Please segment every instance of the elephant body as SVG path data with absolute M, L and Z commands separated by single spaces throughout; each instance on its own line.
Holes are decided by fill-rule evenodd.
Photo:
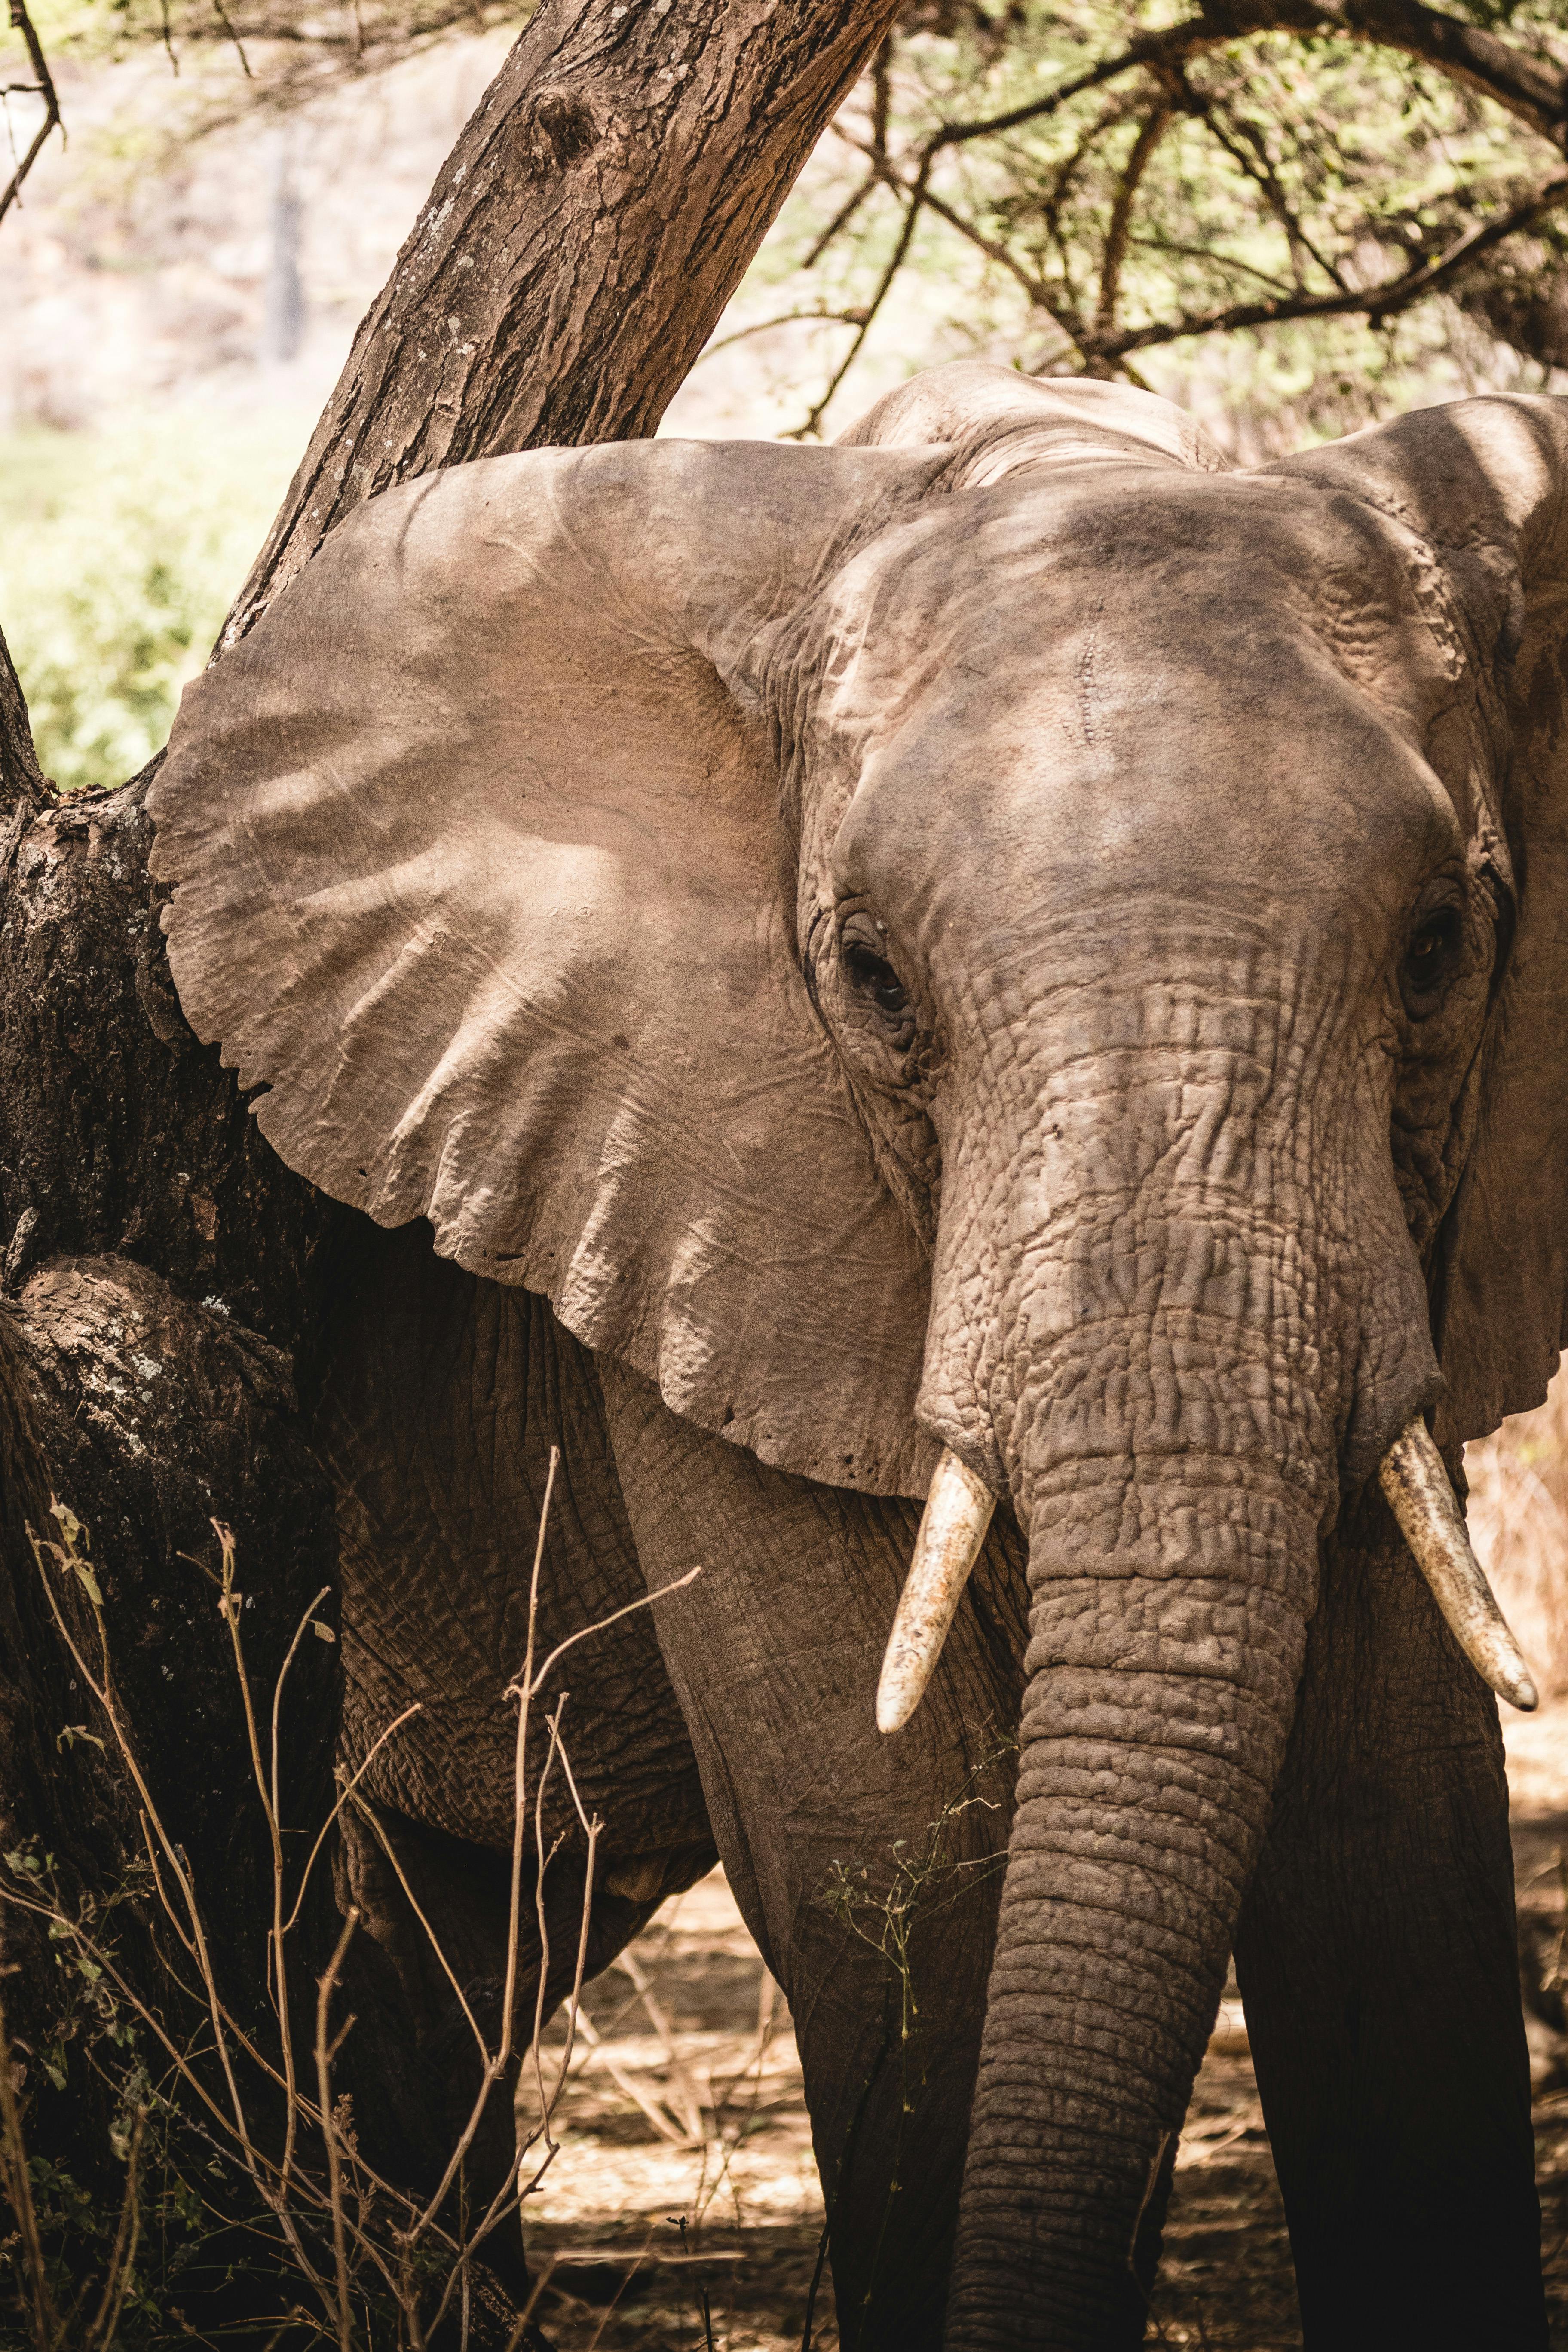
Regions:
M 919 1512 L 910 1503 L 825 1487 L 768 1468 L 671 1417 L 649 1384 L 597 1363 L 533 1296 L 479 1280 L 435 1255 L 422 1227 L 386 1233 L 358 1220 L 332 1255 L 332 1298 L 312 1429 L 336 1496 L 343 1591 L 344 1764 L 357 1769 L 387 1726 L 416 1702 L 423 1712 L 378 1754 L 361 1786 L 377 1817 L 349 1821 L 343 1885 L 399 1978 L 392 2035 L 411 2017 L 423 2053 L 382 2133 L 419 2150 L 421 2178 L 437 2179 L 479 2079 L 453 1997 L 384 1858 L 380 1828 L 476 2004 L 495 2017 L 504 1968 L 516 1716 L 505 1694 L 526 1650 L 530 1570 L 552 1444 L 562 1449 L 542 1560 L 539 1654 L 701 1565 L 698 1584 L 589 1637 L 545 1689 L 529 1748 L 531 1790 L 547 1759 L 542 1718 L 565 1689 L 564 1742 L 584 1807 L 605 1822 L 591 1906 L 594 1973 L 721 1853 L 745 1918 L 795 2012 L 819 2162 L 834 2204 L 847 2326 L 867 2298 L 888 2341 L 937 2340 L 1010 1806 L 1024 1622 L 1023 1543 L 1009 1518 L 994 1529 L 954 1634 L 940 1704 L 922 1715 L 919 1742 L 873 1751 L 864 1783 L 837 1761 L 862 1728 Z M 584 1893 L 578 1819 L 558 1771 L 545 1790 L 544 1842 L 568 1841 L 551 1868 L 551 2008 L 569 1989 Z M 856 1931 L 879 1932 L 875 1903 L 898 1890 L 898 1841 L 932 1865 L 914 1942 L 915 2039 L 903 2050 L 901 1981 Z M 837 1863 L 867 1870 L 852 1925 L 836 1902 Z M 501 2166 L 510 2135 L 498 2120 L 489 2159 Z M 542 1954 L 525 1910 L 531 1969 Z
M 847 2342 L 902 2347 L 941 2343 L 962 2165 L 1012 1805 L 1027 1608 L 1026 1545 L 1010 1514 L 998 1518 L 963 1600 L 911 1753 L 864 1742 L 884 1643 L 919 1511 L 775 1471 L 671 1415 L 650 1384 L 598 1363 L 534 1296 L 479 1281 L 434 1255 L 426 1231 L 356 1224 L 334 1258 L 332 1339 L 313 1423 L 337 1492 L 344 1592 L 345 1760 L 353 1763 L 415 1698 L 425 1711 L 369 1783 L 382 1823 L 468 1992 L 494 2016 L 502 1969 L 514 1717 L 503 1693 L 523 1651 L 529 1570 L 552 1443 L 563 1450 L 542 1564 L 542 1650 L 701 1564 L 697 1584 L 584 1643 L 568 1673 L 567 1745 L 585 1805 L 607 1822 L 593 1916 L 592 1973 L 719 1853 L 749 1926 L 795 2013 Z M 1399 1546 L 1376 1527 L 1334 1548 L 1309 1645 L 1301 1706 L 1236 1938 L 1257 2069 L 1289 2215 L 1309 2344 L 1539 2340 L 1528 2088 L 1520 2079 L 1507 1800 L 1494 1707 L 1454 1650 Z M 382 2129 L 434 2179 L 478 2087 L 450 1991 L 364 1827 L 351 1832 L 346 1886 L 400 1972 L 394 2033 L 411 2017 L 426 2053 Z M 867 1874 L 857 1926 L 879 1934 L 878 1902 L 900 1894 L 895 1840 L 936 1860 L 911 1947 L 917 2034 L 905 2067 L 899 1975 L 846 1924 L 836 1863 Z M 554 1867 L 552 2004 L 569 1984 L 584 1887 L 571 1848 Z M 1139 2341 L 1169 2174 L 1157 2182 L 1138 2281 L 1116 2326 Z M 547 1791 L 547 1838 L 576 1826 L 559 1788 Z M 489 2160 L 503 2166 L 510 2133 L 498 2118 Z M 838 1760 L 862 1745 L 870 1767 L 863 1780 Z M 955 1805 L 962 1834 L 931 1835 Z
M 1568 834 L 1564 404 L 1465 403 L 1278 467 L 1234 472 L 1179 413 L 1142 394 L 958 367 L 905 386 L 834 450 L 657 444 L 485 461 L 368 503 L 189 699 L 153 797 L 174 980 L 197 1034 L 220 1040 L 284 1160 L 349 1207 L 312 1412 L 339 1505 L 351 1762 L 417 1699 L 348 1815 L 341 1874 L 371 1921 L 388 2014 L 412 2010 L 427 2073 L 383 2118 L 431 2170 L 462 2103 L 454 2002 L 409 1925 L 408 1893 L 450 1925 L 476 2000 L 495 2002 L 512 1827 L 511 1708 L 550 1447 L 562 1449 L 541 1570 L 536 1654 L 657 1597 L 572 1647 L 549 1683 L 584 1812 L 603 1821 L 587 1957 L 599 1966 L 717 1852 L 797 2021 L 847 2344 L 1109 2348 L 1142 2337 L 1176 2138 L 1234 1943 L 1312 2345 L 1545 2342 L 1501 1763 L 1492 1656 L 1421 1577 L 1379 1491 L 1428 1417 L 1448 1454 L 1544 1389 L 1568 1297 L 1568 961 L 1559 945 Z M 901 1587 L 926 1575 L 920 1498 L 955 1465 L 995 1514 L 913 1718 L 879 1735 L 879 1673 Z M 524 1960 L 549 2004 L 568 1983 L 586 1856 L 580 1816 L 535 1718 L 526 1780 L 552 1864 Z M 876 1923 L 908 1905 L 908 1969 Z

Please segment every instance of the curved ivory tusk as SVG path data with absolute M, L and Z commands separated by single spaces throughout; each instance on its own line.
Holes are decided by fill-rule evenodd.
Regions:
M 1536 1686 L 1469 1543 L 1465 1523 L 1438 1450 L 1422 1418 L 1417 1414 L 1390 1446 L 1379 1468 L 1379 1481 L 1402 1532 L 1455 1638 L 1491 1689 L 1522 1711 L 1532 1711 L 1539 1702 Z
M 910 1564 L 887 1646 L 878 1690 L 876 1720 L 881 1733 L 901 1729 L 914 1713 L 934 1670 L 965 1584 L 982 1546 L 995 1507 L 995 1496 L 952 1451 L 944 1449 L 931 1481 Z

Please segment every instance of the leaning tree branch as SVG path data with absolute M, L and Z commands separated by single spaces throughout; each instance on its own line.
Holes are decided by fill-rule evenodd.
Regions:
M 1484 252 L 1531 224 L 1568 196 L 1568 172 L 1557 173 L 1537 186 L 1528 197 L 1489 222 L 1473 226 L 1426 264 L 1381 286 L 1363 290 L 1239 305 L 1203 314 L 1190 315 L 1110 336 L 1086 335 L 1085 348 L 1091 359 L 1118 362 L 1131 353 L 1194 336 L 1300 320 L 1361 315 L 1375 327 L 1448 284 Z
M 34 82 L 5 85 L 0 98 L 26 94 L 42 99 L 45 109 L 44 120 L 0 196 L 0 221 L 15 201 L 20 203 L 20 190 L 52 131 L 62 123 L 61 110 L 47 60 L 24 0 L 10 0 L 10 24 L 22 37 L 35 78 Z
M 688 0 L 679 12 L 594 0 L 545 0 L 507 59 L 442 171 L 384 289 L 371 309 L 275 524 L 222 634 L 219 651 L 239 639 L 342 517 L 365 498 L 438 467 L 535 446 L 599 442 L 652 435 L 826 124 L 887 32 L 900 0 L 778 0 L 763 13 L 724 0 Z
M 111 1529 L 120 1622 L 141 1627 L 149 1600 L 183 1589 L 170 1547 L 221 1497 L 257 1561 L 253 1644 L 281 1657 L 306 1597 L 335 1574 L 331 1496 L 289 1392 L 289 1366 L 321 1360 L 327 1254 L 356 1251 L 336 1213 L 276 1160 L 215 1049 L 200 1049 L 181 1019 L 145 860 L 152 834 L 138 785 L 27 816 L 42 790 L 14 674 L 0 670 L 0 1276 L 9 1297 L 57 1259 L 80 1264 L 88 1307 L 0 1314 L 0 1844 L 37 1838 L 92 1883 L 114 1884 L 138 1834 L 117 1779 L 87 1749 L 58 1759 L 48 1737 L 71 1706 L 43 1625 L 26 1530 L 65 1475 L 83 1516 Z M 896 0 L 548 0 L 467 129 L 356 346 L 234 623 L 237 632 L 348 510 L 383 484 L 502 448 L 649 434 L 744 269 L 815 139 L 887 30 Z M 167 1611 L 167 1681 L 150 1674 L 134 1685 L 136 1742 L 149 1756 L 202 1756 L 200 1779 L 171 1780 L 171 1831 L 193 1855 L 223 1856 L 207 1878 L 225 1972 L 249 2001 L 265 2001 L 262 1929 L 271 1914 L 270 1858 L 232 1832 L 251 1759 L 235 1743 L 231 1680 L 214 1667 L 205 1612 Z M 156 1318 L 160 1396 L 148 1421 L 134 1393 L 110 1400 L 88 1437 L 70 1417 L 79 1367 L 95 1363 L 127 1300 Z M 375 1991 L 354 2038 L 359 2078 L 401 2099 L 413 2035 L 394 1994 Z M 320 1660 L 289 1765 L 300 1808 L 330 1800 L 332 1686 Z M 0 1920 L 0 1968 L 17 1964 L 27 2032 L 44 2023 L 47 1970 Z M 95 2163 L 106 2119 L 76 2085 L 57 2111 L 63 2144 Z M 300 1925 L 322 1961 L 331 1948 L 327 1889 Z M 251 1333 L 279 1370 L 258 1372 Z
M 1167 90 L 1161 95 L 1141 126 L 1118 182 L 1103 247 L 1100 289 L 1096 313 L 1096 332 L 1103 335 L 1113 329 L 1121 270 L 1125 258 L 1132 207 L 1146 170 L 1173 118 L 1173 107 Z

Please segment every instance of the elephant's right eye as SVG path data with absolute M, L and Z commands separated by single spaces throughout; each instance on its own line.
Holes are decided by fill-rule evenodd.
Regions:
M 861 943 L 852 942 L 846 945 L 843 960 L 845 971 L 852 987 L 874 1002 L 880 1011 L 894 1018 L 907 1011 L 909 997 L 891 964 Z

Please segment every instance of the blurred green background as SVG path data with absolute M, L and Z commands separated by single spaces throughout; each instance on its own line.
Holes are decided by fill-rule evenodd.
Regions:
M 198 673 L 279 504 L 314 418 L 302 412 L 266 413 L 243 424 L 194 410 L 77 431 L 32 426 L 0 435 L 0 617 L 28 700 L 40 765 L 62 788 L 119 784 L 142 766 L 165 742 L 183 685 Z

